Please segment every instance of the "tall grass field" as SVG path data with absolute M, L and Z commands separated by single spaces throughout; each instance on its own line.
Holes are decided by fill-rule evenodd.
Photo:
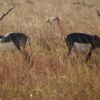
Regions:
M 91 58 L 88 63 L 85 62 L 86 54 L 81 54 L 77 55 L 73 51 L 69 58 L 67 55 L 68 49 L 64 40 L 64 36 L 72 32 L 83 32 L 88 34 L 100 36 L 100 17 L 97 13 L 97 9 L 100 13 L 100 0 L 12 0 L 0 0 L 0 17 L 11 8 L 14 3 L 15 8 L 4 17 L 3 20 L 0 20 L 0 34 L 5 34 L 9 32 L 22 32 L 29 36 L 31 40 L 31 48 L 27 44 L 26 50 L 30 57 L 30 62 L 27 62 L 21 54 L 17 49 L 11 50 L 8 49 L 4 50 L 0 50 L 0 100 L 100 100 L 100 48 L 94 50 Z M 46 19 L 52 16 L 58 16 L 60 19 L 60 26 L 55 22 L 51 24 L 46 23 Z

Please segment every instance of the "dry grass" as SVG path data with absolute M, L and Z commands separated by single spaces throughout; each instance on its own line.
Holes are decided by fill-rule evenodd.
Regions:
M 27 46 L 27 50 L 31 58 L 30 64 L 27 62 L 19 52 L 15 51 L 16 52 L 5 51 L 0 52 L 0 100 L 100 100 L 100 63 L 99 61 L 100 57 L 99 50 L 97 55 L 94 51 L 91 61 L 89 63 L 85 63 L 85 57 L 83 56 L 76 57 L 72 56 L 68 58 L 66 57 L 67 51 L 67 47 L 66 47 L 63 39 L 64 35 L 70 32 L 86 32 L 91 34 L 95 34 L 99 35 L 100 29 L 99 30 L 100 22 L 100 17 L 97 16 L 96 9 L 100 9 L 99 5 L 100 1 L 96 0 L 84 0 L 84 2 L 81 0 L 77 0 L 77 3 L 73 0 L 14 0 L 15 5 L 16 3 L 16 8 L 5 17 L 0 23 L 0 33 L 4 33 L 14 31 L 24 32 L 31 37 L 31 50 Z M 58 28 L 57 24 L 49 25 L 45 23 L 47 17 L 53 15 L 60 16 L 61 20 L 61 25 L 62 29 Z M 0 9 L 2 9 L 1 13 L 3 13 L 11 6 L 10 1 L 6 0 L 0 0 Z M 8 5 L 3 7 L 2 4 Z

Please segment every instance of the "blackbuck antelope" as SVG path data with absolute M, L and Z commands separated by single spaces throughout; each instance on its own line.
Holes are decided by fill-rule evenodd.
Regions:
M 29 42 L 29 46 L 30 44 L 30 38 L 26 35 L 24 33 L 16 32 L 11 32 L 9 33 L 8 33 L 4 35 L 0 35 L 0 41 L 3 45 L 3 43 L 7 43 L 12 42 L 14 44 L 18 51 L 19 50 L 23 55 L 24 53 L 26 59 L 28 57 L 29 59 L 29 55 L 25 52 L 25 49 L 27 41 Z M 10 10 L 9 8 L 7 12 L 6 12 L 0 17 L 0 21 L 4 20 L 2 19 L 6 17 L 6 15 L 8 15 L 15 7 L 14 3 L 12 8 L 11 6 Z
M 91 57 L 92 51 L 96 48 L 100 48 L 100 37 L 99 37 L 96 35 L 91 35 L 84 33 L 71 33 L 67 35 L 64 37 L 64 39 L 68 48 L 68 54 L 67 55 L 69 56 L 71 52 L 72 48 L 77 49 L 80 51 L 88 51 L 87 58 L 86 56 L 86 60 L 87 62 L 90 57 Z M 64 34 L 64 31 L 62 30 L 64 30 L 60 22 L 60 21 L 59 17 L 51 17 L 53 18 L 49 18 L 47 21 L 47 22 L 52 23 L 56 21 L 57 21 L 57 24 L 61 32 L 61 34 Z
M 75 44 L 76 43 L 82 45 L 80 44 L 91 45 L 87 47 L 91 47 L 89 49 L 89 51 L 87 55 L 86 60 L 87 62 L 90 57 L 91 57 L 92 51 L 96 48 L 100 48 L 100 37 L 99 37 L 96 35 L 91 35 L 83 33 L 71 33 L 69 34 L 64 37 L 66 44 L 68 48 L 68 57 L 70 55 L 71 51 Z
M 12 32 L 10 33 L 6 33 L 8 34 L 2 35 L 0 37 L 0 42 L 3 43 L 13 42 L 15 46 L 21 53 L 26 55 L 25 49 L 27 41 L 28 41 L 28 42 L 30 46 L 30 38 L 26 35 L 24 33 Z

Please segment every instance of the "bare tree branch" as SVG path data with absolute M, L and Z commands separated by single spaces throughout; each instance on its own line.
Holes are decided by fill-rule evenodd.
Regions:
M 7 14 L 15 8 L 15 5 L 11 8 L 5 13 L 0 17 L 0 21 L 1 20 L 7 15 L 9 15 Z
M 100 14 L 98 10 L 97 11 L 98 16 L 100 16 Z

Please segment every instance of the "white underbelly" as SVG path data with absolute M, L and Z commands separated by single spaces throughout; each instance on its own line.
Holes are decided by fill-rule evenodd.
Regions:
M 14 50 L 16 48 L 13 42 L 10 42 L 6 43 L 0 43 L 0 51 L 3 50 L 8 50 L 6 51 L 10 50 Z
M 78 43 L 75 42 L 74 45 L 74 50 L 80 51 L 87 52 L 90 50 L 91 44 Z

